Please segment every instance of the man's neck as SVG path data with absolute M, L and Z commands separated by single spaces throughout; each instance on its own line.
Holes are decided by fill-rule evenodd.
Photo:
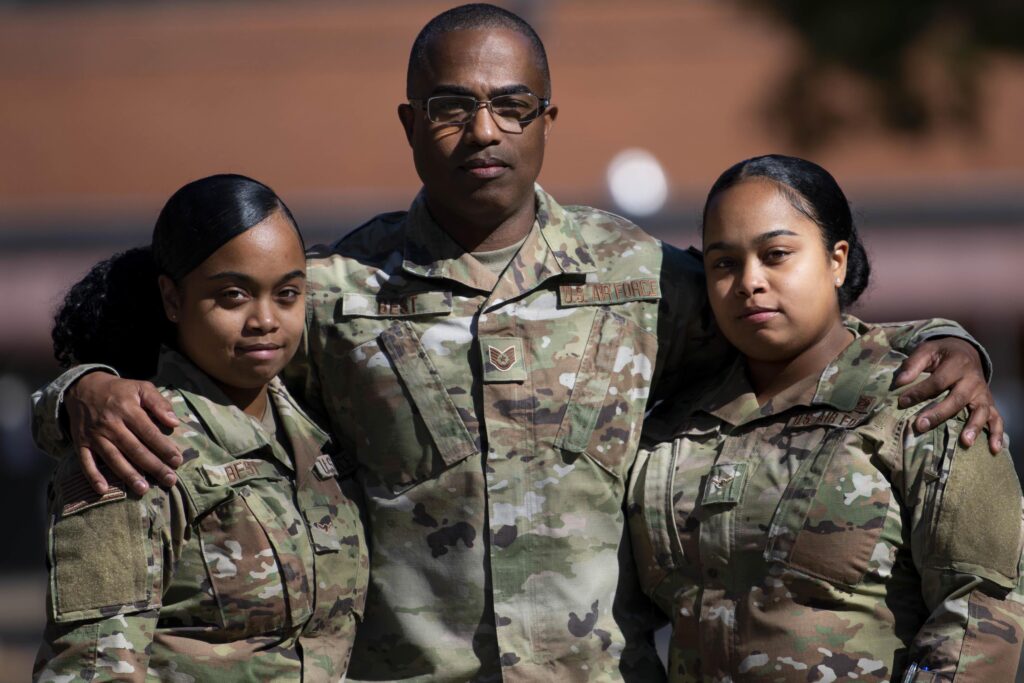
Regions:
M 532 196 L 517 209 L 507 214 L 491 215 L 471 215 L 461 214 L 432 202 L 427 196 L 427 206 L 431 215 L 438 224 L 453 240 L 470 253 L 477 252 L 495 251 L 521 242 L 531 230 L 536 216 L 536 207 Z

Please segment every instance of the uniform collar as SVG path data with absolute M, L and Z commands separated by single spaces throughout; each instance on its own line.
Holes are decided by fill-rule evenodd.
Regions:
M 842 412 L 861 411 L 884 396 L 890 389 L 893 351 L 883 330 L 866 324 L 852 316 L 844 316 L 843 323 L 856 336 L 852 343 L 830 363 L 818 377 L 811 377 L 797 383 L 774 397 L 762 406 L 758 405 L 748 380 L 742 358 L 735 361 L 720 384 L 711 390 L 698 404 L 698 409 L 709 413 L 730 424 L 737 426 L 800 406 L 828 406 Z
M 271 438 L 259 423 L 234 405 L 212 379 L 181 354 L 165 347 L 161 352 L 154 383 L 178 391 L 206 429 L 209 438 L 234 458 L 265 448 L 271 451 L 275 459 L 291 471 L 295 469 L 294 463 L 277 439 Z M 290 440 L 294 440 L 298 421 L 303 420 L 324 438 L 321 444 L 327 440 L 326 435 L 308 420 L 284 389 L 279 379 L 273 378 L 269 388 L 268 397 L 273 403 L 280 420 L 278 430 L 283 429 Z
M 427 208 L 424 192 L 420 192 L 414 200 L 406 217 L 403 270 L 420 277 L 449 279 L 484 292 L 494 292 L 496 297 L 504 300 L 533 289 L 541 282 L 551 276 L 566 273 L 586 274 L 597 270 L 589 247 L 573 217 L 539 186 L 535 184 L 536 216 L 533 228 L 500 282 L 497 277 L 453 240 L 435 221 Z

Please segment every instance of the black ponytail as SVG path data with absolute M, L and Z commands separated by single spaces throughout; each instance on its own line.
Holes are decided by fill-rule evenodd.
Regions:
M 174 328 L 165 317 L 157 281 L 158 272 L 149 247 L 140 247 L 119 253 L 95 265 L 84 278 L 70 288 L 56 316 L 52 334 L 55 357 L 63 368 L 82 363 L 99 363 L 113 366 L 123 376 L 135 379 L 146 379 L 155 373 L 159 346 L 173 340 Z

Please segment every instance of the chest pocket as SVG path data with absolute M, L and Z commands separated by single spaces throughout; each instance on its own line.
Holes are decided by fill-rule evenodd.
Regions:
M 242 458 L 225 465 L 205 465 L 181 477 L 195 511 L 193 526 L 198 532 L 203 560 L 220 616 L 220 633 L 225 641 L 280 632 L 307 620 L 311 613 L 311 595 L 308 539 L 305 524 L 292 503 L 292 483 L 279 473 L 274 465 L 264 460 Z
M 770 526 L 769 537 L 764 556 L 766 560 L 780 562 L 809 575 L 847 587 L 859 584 L 872 565 L 872 559 L 888 515 L 891 492 L 890 482 L 871 461 L 874 443 L 855 430 L 847 428 L 829 427 L 813 455 L 802 464 L 786 490 Z
M 613 476 L 622 477 L 629 466 L 637 447 L 643 416 L 650 390 L 657 350 L 656 336 L 608 308 L 602 307 L 596 313 L 576 375 L 570 397 L 553 445 L 572 453 L 584 453 Z
M 350 369 L 350 400 L 357 453 L 360 463 L 391 491 L 397 494 L 471 456 L 479 453 L 479 447 L 466 422 L 473 415 L 470 409 L 460 411 L 411 323 L 405 320 L 396 320 L 378 334 L 376 338 L 353 349 L 345 366 Z M 438 325 L 450 325 L 449 321 L 441 320 Z

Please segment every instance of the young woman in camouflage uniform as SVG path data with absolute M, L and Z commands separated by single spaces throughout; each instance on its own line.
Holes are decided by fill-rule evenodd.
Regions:
M 336 681 L 344 677 L 357 618 L 364 604 L 368 561 L 359 513 L 346 481 L 339 481 L 326 436 L 300 409 L 276 377 L 301 343 L 304 321 L 305 260 L 302 239 L 287 208 L 268 187 L 242 176 L 222 175 L 191 182 L 172 196 L 157 221 L 151 248 L 133 250 L 97 265 L 68 295 L 54 330 L 56 353 L 64 363 L 105 362 L 131 377 L 154 376 L 180 423 L 172 435 L 184 454 L 177 484 L 168 490 L 152 486 L 141 497 L 122 483 L 95 495 L 76 457 L 63 458 L 53 478 L 50 497 L 48 625 L 34 675 L 39 681 L 120 680 L 229 681 L 283 680 Z
M 711 306 L 721 330 L 742 354 L 717 387 L 689 401 L 682 399 L 651 419 L 630 486 L 630 525 L 643 587 L 673 621 L 669 674 L 672 681 L 1014 681 L 1024 635 L 1024 602 L 1019 571 L 1022 539 L 1020 487 L 1009 454 L 992 457 L 982 444 L 964 450 L 957 442 L 965 421 L 957 418 L 921 435 L 910 426 L 921 407 L 904 408 L 891 384 L 904 356 L 890 346 L 884 330 L 841 313 L 866 287 L 869 269 L 843 193 L 824 168 L 792 157 L 768 156 L 744 161 L 727 170 L 710 190 L 704 217 L 704 260 Z

